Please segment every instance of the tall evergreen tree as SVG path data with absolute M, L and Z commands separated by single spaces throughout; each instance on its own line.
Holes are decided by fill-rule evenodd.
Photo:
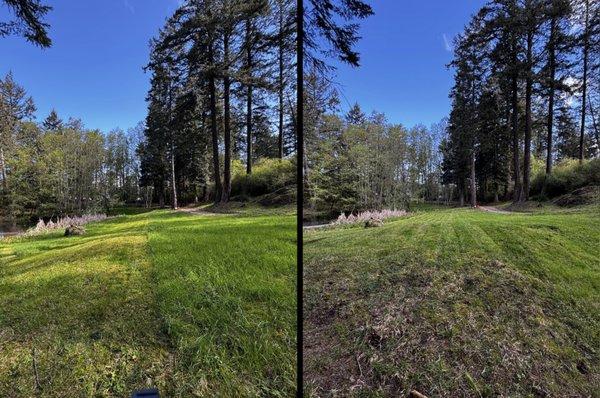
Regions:
M 11 191 L 8 182 L 8 176 L 7 159 L 15 146 L 16 135 L 19 122 L 32 118 L 36 108 L 32 98 L 28 96 L 24 88 L 16 83 L 11 72 L 9 72 L 4 79 L 0 79 L 0 177 L 2 181 L 2 193 L 4 197 L 11 196 Z

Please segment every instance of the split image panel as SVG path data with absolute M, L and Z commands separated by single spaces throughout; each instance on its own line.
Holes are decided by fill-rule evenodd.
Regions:
M 368 0 L 120 0 L 75 2 L 68 0 L 0 0 L 0 137 L 0 397 L 596 397 L 599 388 L 600 216 L 600 2 L 589 0 L 372 1 Z

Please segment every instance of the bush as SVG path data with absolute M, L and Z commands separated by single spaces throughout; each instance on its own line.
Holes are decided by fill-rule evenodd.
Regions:
M 600 185 L 600 158 L 594 158 L 596 159 L 586 160 L 582 163 L 575 159 L 566 159 L 560 162 L 555 165 L 551 174 L 547 178 L 544 169 L 538 170 L 534 175 L 531 186 L 531 194 L 535 196 L 547 198 L 552 198 L 569 193 L 582 187 Z
M 279 193 L 296 184 L 296 166 L 295 161 L 284 159 L 261 159 L 253 165 L 252 174 L 248 175 L 245 173 L 245 169 L 234 167 L 232 182 L 232 196 L 236 196 L 244 198 L 262 196 L 262 195 Z

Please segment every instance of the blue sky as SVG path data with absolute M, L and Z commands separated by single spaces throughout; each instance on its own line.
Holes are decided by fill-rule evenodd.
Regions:
M 104 131 L 117 127 L 126 129 L 135 125 L 145 117 L 146 111 L 145 97 L 149 83 L 149 76 L 141 70 L 148 60 L 148 42 L 177 7 L 178 0 L 44 0 L 54 8 L 45 19 L 51 24 L 50 33 L 54 45 L 48 49 L 41 49 L 28 43 L 20 37 L 0 37 L 0 74 L 4 76 L 11 69 L 15 78 L 34 99 L 38 109 L 37 120 L 43 120 L 53 107 L 65 121 L 70 116 L 81 118 L 87 128 L 98 128 Z M 0 20 L 7 20 L 8 8 L 0 1 Z
M 363 37 L 358 46 L 361 57 L 361 65 L 358 69 L 339 64 L 336 81 L 341 84 L 343 110 L 348 109 L 348 103 L 358 102 L 366 113 L 375 110 L 385 113 L 390 122 L 411 126 L 419 123 L 430 125 L 448 114 L 450 106 L 448 94 L 452 84 L 452 71 L 446 69 L 446 64 L 450 62 L 452 38 L 462 30 L 472 14 L 485 4 L 485 0 L 370 0 L 375 15 L 362 23 L 361 33 Z
M 38 108 L 38 120 L 42 120 L 54 107 L 64 120 L 71 116 L 81 118 L 86 126 L 107 131 L 116 127 L 127 128 L 144 119 L 146 111 L 145 99 L 149 78 L 142 69 L 148 59 L 148 40 L 154 35 L 177 6 L 179 0 L 46 0 L 54 9 L 47 17 L 54 46 L 48 50 L 35 47 L 19 37 L 0 38 L 0 74 L 4 75 L 11 69 L 17 81 L 33 96 Z M 409 126 L 419 123 L 428 125 L 441 119 L 449 112 L 448 92 L 452 83 L 452 72 L 444 67 L 451 60 L 450 41 L 466 24 L 470 15 L 483 5 L 484 0 L 371 0 L 375 15 L 362 24 L 361 33 L 363 37 L 358 46 L 362 56 L 362 66 L 357 69 L 338 64 L 337 78 L 342 90 L 342 106 L 345 110 L 349 103 L 359 102 L 365 111 L 377 110 L 385 113 L 391 122 L 399 122 Z M 7 8 L 0 1 L 0 20 L 6 20 Z

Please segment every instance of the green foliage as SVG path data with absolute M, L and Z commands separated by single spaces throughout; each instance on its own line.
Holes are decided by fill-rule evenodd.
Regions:
M 532 195 L 542 195 L 547 198 L 552 198 L 569 193 L 579 188 L 587 186 L 596 186 L 600 185 L 600 158 L 596 158 L 589 160 L 585 160 L 581 163 L 575 159 L 565 159 L 556 164 L 551 174 L 547 177 L 544 169 L 539 169 L 534 174 L 532 182 Z
M 88 130 L 74 126 L 61 128 L 55 131 L 44 131 L 32 122 L 19 122 L 16 127 L 16 140 L 6 161 L 7 169 L 7 188 L 4 192 L 0 191 L 0 197 L 7 203 L 6 214 L 18 218 L 25 216 L 32 218 L 79 214 L 86 212 L 104 212 L 113 205 L 136 200 L 137 175 L 132 169 L 132 157 L 127 134 L 118 130 L 105 135 L 96 130 Z
M 263 158 L 256 162 L 253 166 L 252 174 L 246 174 L 245 169 L 241 162 L 237 161 L 233 163 L 232 170 L 232 196 L 238 196 L 255 197 L 271 193 L 280 192 L 295 185 L 296 183 L 296 165 L 295 160 L 283 159 L 275 159 Z
M 360 108 L 355 106 L 344 122 L 339 116 L 326 114 L 322 115 L 317 131 L 307 138 L 308 178 L 308 198 L 311 209 L 332 216 L 337 216 L 341 212 L 351 212 L 386 208 L 393 209 L 405 209 L 410 199 L 437 199 L 437 190 L 439 175 L 437 171 L 437 158 L 432 130 L 419 125 L 409 129 L 403 126 L 388 123 L 383 114 L 373 113 L 368 119 L 361 115 Z

